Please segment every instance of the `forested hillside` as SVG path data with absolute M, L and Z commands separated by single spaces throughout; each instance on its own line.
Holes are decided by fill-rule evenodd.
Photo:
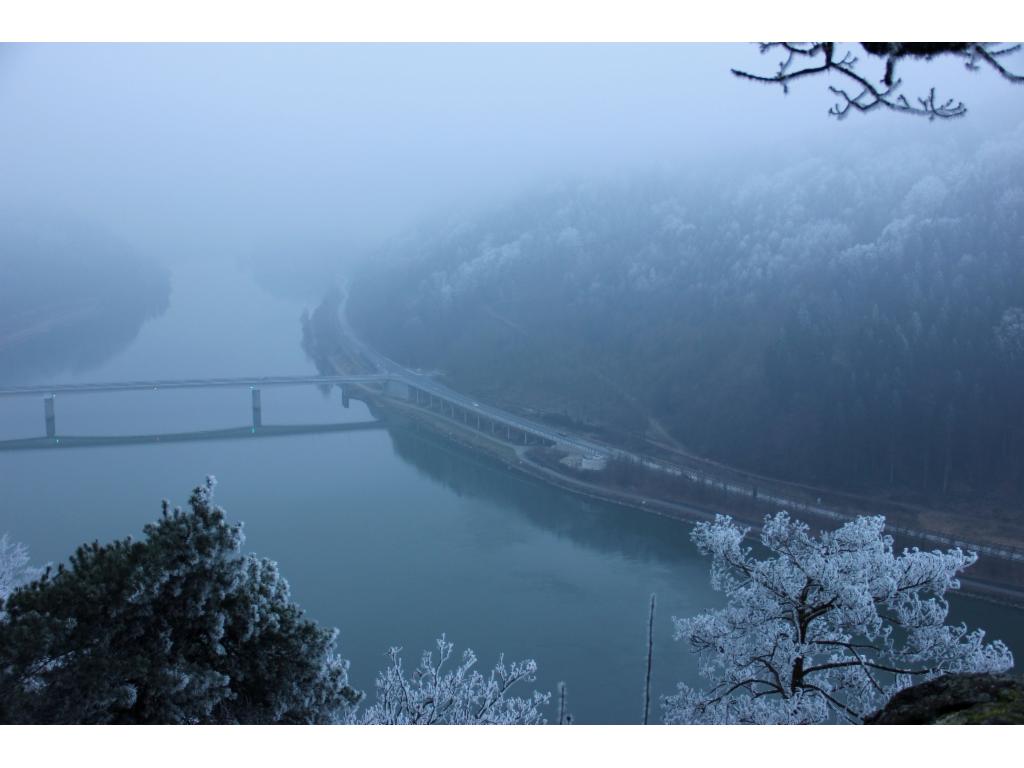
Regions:
M 371 261 L 354 282 L 349 310 L 356 328 L 385 352 L 410 365 L 440 370 L 451 384 L 493 401 L 539 409 L 634 434 L 650 430 L 653 418 L 682 446 L 702 455 L 786 478 L 915 499 L 1024 498 L 1024 125 L 994 141 L 970 146 L 895 146 L 880 155 L 842 149 L 751 171 L 685 172 L 599 184 L 578 184 L 536 194 L 476 220 L 415 232 Z
M 171 286 L 168 270 L 146 255 L 134 251 L 108 232 L 54 215 L 29 215 L 0 210 L 0 383 L 22 382 L 38 376 L 51 376 L 67 371 L 84 371 L 99 364 L 133 340 L 144 322 L 163 313 L 168 307 Z

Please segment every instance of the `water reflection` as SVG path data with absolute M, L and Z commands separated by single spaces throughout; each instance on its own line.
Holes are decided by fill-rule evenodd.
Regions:
M 602 553 L 626 557 L 636 561 L 655 561 L 664 566 L 677 565 L 681 559 L 697 557 L 696 549 L 689 539 L 690 524 L 611 504 L 591 501 L 547 486 L 521 475 L 500 462 L 451 445 L 425 428 L 388 424 L 396 455 L 428 477 L 461 497 L 483 500 L 514 512 L 533 525 Z M 552 495 L 558 496 L 559 514 L 552 514 L 550 509 Z

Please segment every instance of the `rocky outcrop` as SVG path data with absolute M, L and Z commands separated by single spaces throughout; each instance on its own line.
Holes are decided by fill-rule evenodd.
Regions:
M 885 707 L 865 720 L 866 724 L 898 725 L 921 724 L 1024 724 L 1024 680 L 1020 677 L 1007 674 L 956 674 L 941 677 L 906 689 L 894 696 Z

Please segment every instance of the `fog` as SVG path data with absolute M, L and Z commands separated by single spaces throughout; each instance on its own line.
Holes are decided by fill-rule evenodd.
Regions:
M 410 664 L 443 633 L 484 660 L 535 658 L 542 692 L 566 682 L 577 723 L 636 723 L 650 594 L 657 593 L 652 701 L 703 681 L 702 665 L 670 620 L 722 608 L 728 596 L 713 588 L 691 524 L 722 513 L 755 528 L 785 509 L 817 531 L 850 525 L 854 584 L 813 544 L 827 577 L 806 577 L 822 588 L 821 606 L 882 604 L 866 591 L 917 573 L 871 574 L 888 546 L 876 518 L 923 562 L 948 546 L 979 552 L 949 615 L 1008 643 L 984 658 L 955 647 L 937 669 L 1002 670 L 1024 640 L 1024 86 L 952 59 L 900 63 L 904 94 L 964 100 L 966 117 L 938 121 L 881 111 L 835 119 L 829 76 L 804 77 L 784 91 L 736 78 L 731 68 L 771 75 L 780 62 L 751 44 L 609 45 L 95 45 L 0 45 L 0 536 L 0 583 L 0 654 L 23 599 L 47 599 L 47 587 L 19 591 L 34 565 L 63 561 L 82 541 L 151 538 L 163 496 L 181 502 L 209 472 L 221 480 L 216 501 L 247 536 L 216 562 L 237 564 L 254 552 L 276 561 L 274 599 L 294 599 L 323 627 L 338 627 L 351 684 L 370 695 L 389 646 L 404 646 Z M 120 684 L 124 659 L 139 652 L 134 640 L 102 646 L 110 671 L 82 682 L 74 664 L 37 664 L 84 692 L 63 697 L 35 677 L 10 685 L 11 664 L 0 657 L 0 690 L 1 720 L 167 721 L 178 718 L 137 711 L 134 701 L 160 701 L 145 681 Z M 967 561 L 957 549 L 937 577 L 905 585 L 932 628 Z M 100 575 L 83 593 L 98 634 L 120 630 L 116 595 Z M 215 637 L 233 618 L 211 608 L 208 659 L 259 660 L 259 649 L 225 650 Z M 261 722 L 281 715 L 213 710 L 209 700 L 179 719 Z M 155 607 L 137 613 L 163 622 L 180 592 L 154 585 Z M 857 626 L 822 642 L 821 662 L 862 631 L 874 644 L 876 629 Z M 856 686 L 861 718 L 888 700 L 878 684 Z M 191 534 L 158 551 L 176 563 L 194 563 Z M 264 688 L 290 684 L 272 661 Z M 17 657 L 66 658 L 55 645 Z M 121 637 L 166 637 L 164 631 L 132 628 Z M 150 658 L 190 646 L 160 641 Z M 337 721 L 338 711 L 288 718 Z M 844 720 L 823 705 L 811 719 Z M 1020 51 L 1002 63 L 1024 73 Z M 791 604 L 763 615 L 797 616 Z
M 778 55 L 761 56 L 755 45 L 687 45 L 12 45 L 0 50 L 0 202 L 81 219 L 166 262 L 238 258 L 334 265 L 359 256 L 412 223 L 443 214 L 471 212 L 552 180 L 703 163 L 711 174 L 723 164 L 789 152 L 827 151 L 832 145 L 861 142 L 866 152 L 899 139 L 950 137 L 970 143 L 996 126 L 1021 120 L 1022 100 L 993 72 L 966 73 L 957 61 L 904 66 L 908 94 L 923 92 L 932 84 L 969 103 L 968 119 L 944 123 L 876 113 L 838 122 L 825 113 L 833 101 L 824 78 L 795 83 L 790 93 L 742 81 L 730 74 L 730 66 L 766 73 L 774 69 Z

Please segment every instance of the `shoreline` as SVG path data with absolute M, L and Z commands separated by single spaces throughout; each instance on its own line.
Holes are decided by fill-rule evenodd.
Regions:
M 358 385 L 348 389 L 374 408 L 424 426 L 438 436 L 469 451 L 489 456 L 521 475 L 574 494 L 689 523 L 713 519 L 716 514 L 728 515 L 758 532 L 766 515 L 781 509 L 814 526 L 829 530 L 864 514 L 880 514 L 886 518 L 886 533 L 893 537 L 895 550 L 918 547 L 926 551 L 958 547 L 980 555 L 972 569 L 978 574 L 960 578 L 960 593 L 1003 605 L 1024 608 L 1024 550 L 978 542 L 969 542 L 920 524 L 917 514 L 906 515 L 904 506 L 879 504 L 879 509 L 863 509 L 846 494 L 824 492 L 814 497 L 783 482 L 748 475 L 734 468 L 720 467 L 710 472 L 703 466 L 678 465 L 599 441 L 606 455 L 630 457 L 638 464 L 693 483 L 684 489 L 667 487 L 639 489 L 597 482 L 530 459 L 527 445 L 516 445 L 376 388 Z M 346 293 L 323 301 L 304 324 L 304 346 L 322 374 L 341 374 L 353 367 L 381 372 L 399 366 L 362 342 L 349 326 L 345 315 Z M 697 489 L 698 501 L 688 498 Z
M 433 436 L 460 449 L 497 461 L 518 475 L 575 495 L 650 514 L 654 514 L 686 523 L 712 520 L 716 514 L 727 514 L 757 532 L 764 517 L 751 516 L 750 511 L 727 506 L 715 507 L 643 497 L 624 489 L 617 489 L 583 480 L 551 469 L 528 459 L 514 446 L 470 429 L 458 422 L 401 402 L 361 387 L 363 395 L 372 409 L 378 409 L 386 415 L 380 420 L 390 424 L 396 418 L 423 427 Z M 958 594 L 993 604 L 1024 609 L 1024 589 L 988 579 L 962 576 Z M 833 527 L 837 521 L 807 512 L 800 512 L 803 521 Z M 893 526 L 887 525 L 887 530 L 891 532 Z

